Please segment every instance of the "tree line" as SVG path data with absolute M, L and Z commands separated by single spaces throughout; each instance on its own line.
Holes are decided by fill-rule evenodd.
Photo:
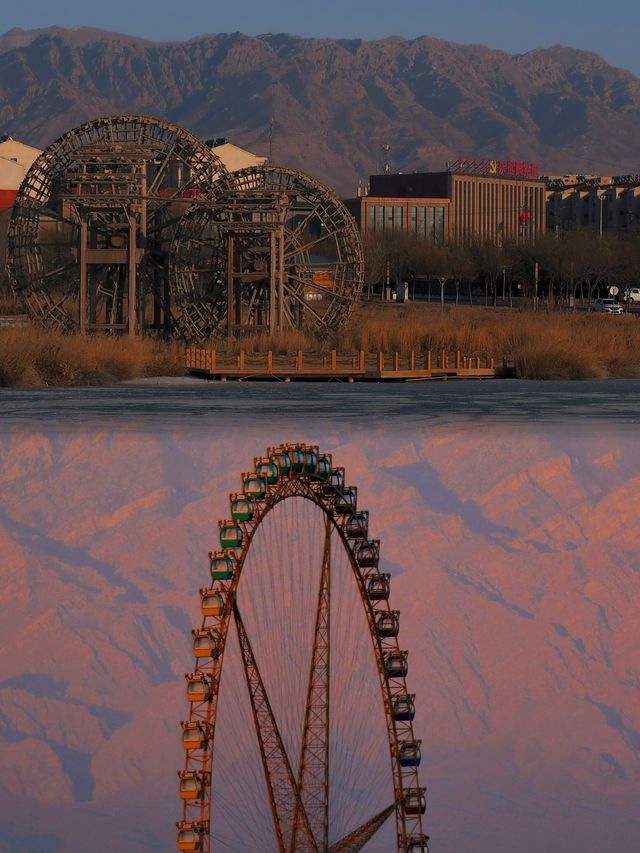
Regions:
M 495 304 L 502 296 L 536 298 L 563 303 L 584 303 L 602 295 L 608 295 L 610 287 L 618 286 L 620 300 L 625 289 L 640 284 L 640 233 L 599 235 L 585 228 L 556 235 L 543 235 L 534 243 L 506 242 L 501 246 L 488 243 L 463 246 L 431 245 L 408 234 L 364 234 L 365 274 L 365 291 L 367 295 L 384 294 L 385 285 L 393 286 L 399 282 L 408 282 L 411 289 L 427 282 L 446 285 L 449 293 L 454 289 L 456 299 L 482 301 Z

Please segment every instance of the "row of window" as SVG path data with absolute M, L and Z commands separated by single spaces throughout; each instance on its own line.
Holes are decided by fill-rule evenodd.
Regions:
M 434 244 L 442 244 L 445 239 L 445 206 L 368 205 L 368 230 L 381 232 L 400 231 L 408 230 L 412 233 L 427 239 Z M 406 225 L 404 216 L 408 217 Z

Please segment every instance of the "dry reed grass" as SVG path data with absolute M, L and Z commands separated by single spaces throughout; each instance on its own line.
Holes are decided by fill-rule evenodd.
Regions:
M 24 309 L 20 302 L 12 297 L 7 295 L 0 295 L 0 316 L 7 315 L 21 315 Z
M 236 353 L 241 349 L 250 354 L 272 350 L 274 354 L 293 355 L 298 349 L 308 353 L 328 352 L 331 348 L 344 355 L 362 350 L 366 353 L 438 353 L 445 350 L 452 359 L 458 350 L 464 356 L 494 359 L 497 364 L 504 362 L 514 365 L 517 377 L 529 379 L 581 379 L 640 376 L 640 319 L 634 316 L 614 317 L 589 313 L 556 313 L 543 310 L 537 312 L 462 306 L 441 307 L 413 303 L 401 305 L 362 302 L 347 326 L 323 340 L 292 329 L 272 338 L 262 337 L 243 339 L 230 345 L 210 344 L 219 352 Z
M 208 345 L 220 353 L 233 354 L 244 348 L 247 355 L 273 352 L 274 356 L 290 356 L 301 350 L 306 353 L 326 353 L 332 349 L 345 356 L 362 350 L 366 353 L 438 353 L 444 350 L 453 358 L 458 350 L 463 355 L 513 364 L 519 377 L 529 379 L 580 379 L 640 376 L 640 319 L 632 315 L 617 317 L 584 313 L 557 313 L 462 307 L 439 307 L 412 303 L 407 305 L 364 303 L 358 308 L 347 327 L 322 340 L 298 330 L 287 330 L 269 338 L 265 336 L 248 337 L 231 343 L 216 341 Z M 107 384 L 147 376 L 183 375 L 184 371 L 183 346 L 130 338 L 65 336 L 32 328 L 0 328 L 0 386 L 76 385 Z
M 183 347 L 146 340 L 124 338 L 65 336 L 33 327 L 19 328 L 0 328 L 0 386 L 26 387 L 49 386 L 106 385 L 141 377 L 179 375 L 184 373 Z
M 365 305 L 356 313 L 347 327 L 339 333 L 335 342 L 338 349 L 351 348 L 365 351 L 406 352 L 446 351 L 452 355 L 459 350 L 463 355 L 495 358 L 496 364 L 504 361 L 514 365 L 518 377 L 530 379 L 577 379 L 640 376 L 640 320 L 634 316 L 615 317 L 585 313 L 556 313 L 461 307 L 448 307 L 442 310 L 438 307 L 411 304 L 405 306 Z

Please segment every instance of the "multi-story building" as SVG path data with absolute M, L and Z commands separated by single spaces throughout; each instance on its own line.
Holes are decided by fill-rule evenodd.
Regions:
M 559 177 L 546 178 L 547 196 L 546 222 L 548 231 L 557 233 L 578 228 L 588 228 L 599 232 L 612 231 L 618 232 L 638 227 L 640 223 L 640 175 L 627 175 L 607 177 L 588 175 L 567 175 Z
M 476 243 L 492 242 L 500 245 L 504 240 L 533 242 L 545 229 L 545 183 L 538 175 L 534 164 L 493 160 L 465 168 L 465 164 L 440 172 L 372 175 L 368 194 L 347 202 L 359 222 L 363 233 L 382 233 L 401 232 L 413 234 L 434 244 L 466 245 Z

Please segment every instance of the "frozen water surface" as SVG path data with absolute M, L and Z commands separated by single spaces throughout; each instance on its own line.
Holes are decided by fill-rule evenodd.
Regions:
M 322 422 L 345 426 L 381 426 L 397 419 L 406 427 L 435 422 L 555 423 L 571 419 L 575 425 L 609 421 L 622 426 L 633 426 L 640 422 L 640 380 L 610 380 L 594 382 L 540 382 L 509 380 L 413 382 L 393 384 L 210 382 L 191 378 L 140 380 L 108 388 L 36 389 L 5 389 L 0 394 L 0 424 L 59 421 L 70 427 L 100 421 L 111 427 L 153 429 L 184 427 L 209 427 L 213 424 L 249 424 L 257 421 L 275 423 L 294 419 L 301 424 Z

